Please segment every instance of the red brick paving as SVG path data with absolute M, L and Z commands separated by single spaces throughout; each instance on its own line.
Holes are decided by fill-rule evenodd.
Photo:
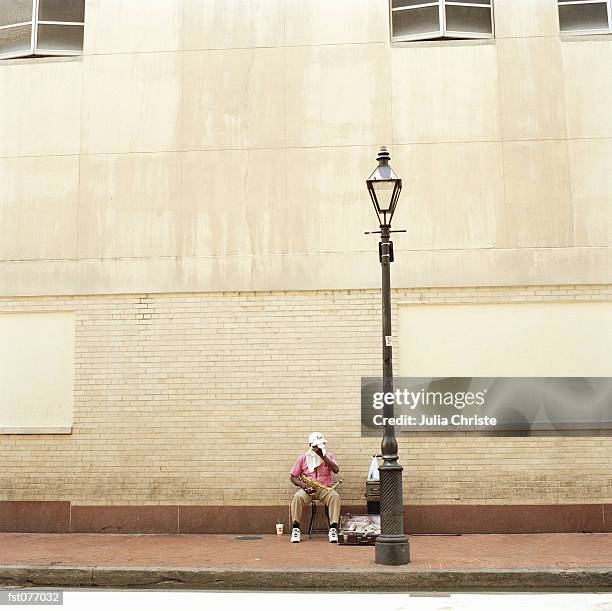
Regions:
M 148 535 L 0 533 L 0 565 L 108 566 L 230 568 L 290 568 L 350 569 L 375 568 L 373 547 L 354 547 L 331 545 L 320 535 L 299 544 L 290 544 L 287 536 L 266 535 L 261 540 L 237 541 L 234 535 Z M 565 534 L 428 536 L 414 536 L 410 538 L 412 557 L 411 568 L 612 568 L 612 533 L 582 534 Z

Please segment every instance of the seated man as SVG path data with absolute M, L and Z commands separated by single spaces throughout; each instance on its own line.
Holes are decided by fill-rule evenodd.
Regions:
M 313 432 L 309 437 L 309 450 L 298 457 L 291 471 L 291 482 L 300 488 L 294 495 L 291 502 L 292 531 L 291 543 L 300 542 L 300 521 L 304 507 L 311 504 L 314 498 L 327 505 L 330 523 L 329 536 L 329 543 L 338 543 L 338 535 L 337 531 L 340 514 L 340 497 L 336 491 L 329 488 L 333 485 L 332 473 L 338 473 L 339 469 L 334 455 L 327 451 L 325 446 L 326 441 L 321 433 Z M 305 476 L 320 483 L 320 487 L 300 480 L 300 476 Z

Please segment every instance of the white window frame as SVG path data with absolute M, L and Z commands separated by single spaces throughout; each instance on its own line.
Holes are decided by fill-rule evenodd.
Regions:
M 392 42 L 405 42 L 423 40 L 435 40 L 443 38 L 456 39 L 491 39 L 495 37 L 494 4 L 494 0 L 491 0 L 490 4 L 484 3 L 478 0 L 435 0 L 431 1 L 425 0 L 419 4 L 411 6 L 392 8 L 393 1 L 389 0 L 390 16 L 390 24 L 391 38 Z M 446 6 L 458 6 L 482 8 L 490 8 L 491 24 L 491 33 L 463 32 L 449 30 L 446 26 Z M 393 19 L 394 13 L 437 6 L 439 10 L 439 29 L 434 31 L 418 33 L 418 34 L 403 36 L 394 36 L 394 30 Z
M 558 0 L 558 9 L 559 25 L 561 34 L 576 35 L 585 35 L 608 34 L 612 33 L 612 0 Z M 608 28 L 600 28 L 584 30 L 561 30 L 561 22 L 560 7 L 564 6 L 579 5 L 589 5 L 591 4 L 606 5 L 607 9 L 608 23 Z
M 38 49 L 38 25 L 53 25 L 74 26 L 84 28 L 85 22 L 69 22 L 38 20 L 40 0 L 32 0 L 32 20 L 27 22 L 18 23 L 0 27 L 0 30 L 4 30 L 32 24 L 30 48 L 21 51 L 10 53 L 0 53 L 0 60 L 36 56 L 69 56 L 82 55 L 83 51 L 67 50 L 60 50 Z

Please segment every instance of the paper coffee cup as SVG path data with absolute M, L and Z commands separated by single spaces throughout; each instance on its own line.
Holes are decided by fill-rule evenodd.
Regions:
M 283 535 L 284 527 L 285 526 L 281 523 L 277 523 L 276 526 L 276 531 L 277 535 Z

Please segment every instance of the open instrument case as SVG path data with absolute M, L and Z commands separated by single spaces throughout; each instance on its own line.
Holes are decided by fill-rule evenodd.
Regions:
M 380 515 L 373 514 L 371 515 L 356 515 L 346 514 L 341 517 L 338 541 L 340 545 L 374 545 L 380 532 Z

